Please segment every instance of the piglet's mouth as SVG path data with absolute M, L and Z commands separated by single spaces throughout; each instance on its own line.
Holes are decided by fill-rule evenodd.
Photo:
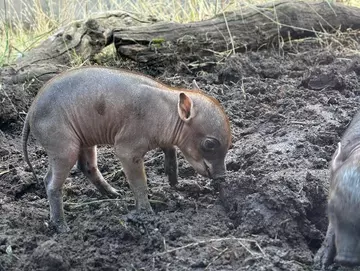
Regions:
M 208 177 L 214 180 L 220 179 L 222 180 L 226 178 L 226 172 L 221 171 L 217 172 L 215 172 L 211 173 L 210 167 L 208 165 L 205 161 L 203 162 L 207 177 Z

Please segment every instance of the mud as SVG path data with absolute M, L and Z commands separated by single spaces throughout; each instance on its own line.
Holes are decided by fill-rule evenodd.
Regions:
M 312 263 L 314 254 L 321 245 L 327 227 L 326 204 L 329 175 L 328 164 L 340 138 L 359 106 L 360 82 L 360 57 L 350 50 L 331 49 L 305 43 L 298 48 L 280 52 L 276 49 L 235 55 L 211 69 L 194 74 L 189 71 L 123 64 L 117 65 L 142 71 L 174 86 L 189 87 L 193 79 L 208 93 L 220 100 L 230 118 L 233 132 L 233 145 L 227 158 L 228 177 L 223 183 L 216 183 L 197 175 L 179 152 L 179 186 L 170 188 L 164 173 L 162 152 L 155 150 L 146 155 L 146 166 L 151 202 L 156 214 L 152 216 L 135 216 L 130 213 L 134 208 L 133 198 L 119 163 L 110 147 L 100 147 L 98 156 L 100 170 L 113 186 L 121 192 L 121 198 L 116 200 L 105 199 L 76 169 L 71 172 L 64 188 L 65 212 L 71 231 L 66 234 L 56 234 L 48 226 L 49 210 L 43 184 L 36 182 L 22 158 L 20 136 L 21 122 L 1 126 L 0 141 L 0 270 L 221 270 L 314 270 Z M 42 180 L 47 168 L 47 157 L 41 148 L 31 139 L 29 148 L 30 158 L 38 175 Z M 344 270 L 333 265 L 331 270 Z

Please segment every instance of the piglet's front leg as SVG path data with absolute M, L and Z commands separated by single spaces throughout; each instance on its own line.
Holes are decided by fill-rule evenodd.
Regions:
M 326 268 L 334 262 L 334 259 L 336 254 L 335 239 L 335 235 L 333 227 L 331 223 L 329 223 L 327 231 L 326 236 L 321 247 L 316 254 L 314 258 L 314 263 L 315 267 L 320 269 L 322 270 L 326 270 Z
M 133 157 L 129 159 L 127 158 L 120 158 L 127 180 L 134 195 L 136 203 L 136 210 L 139 212 L 143 212 L 152 213 L 153 211 L 150 204 L 148 197 L 148 192 L 147 181 L 145 172 L 144 163 L 142 158 Z
M 178 168 L 176 151 L 175 147 L 168 147 L 162 149 L 165 155 L 164 162 L 165 173 L 168 177 L 169 184 L 173 187 L 177 185 L 178 181 Z

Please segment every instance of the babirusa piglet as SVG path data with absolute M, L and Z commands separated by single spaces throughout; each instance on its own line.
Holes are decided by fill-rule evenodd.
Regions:
M 144 164 L 144 156 L 150 149 L 161 148 L 165 155 L 165 172 L 168 176 L 170 184 L 174 186 L 177 182 L 177 162 L 175 145 L 179 148 L 189 163 L 202 175 L 214 179 L 223 177 L 226 173 L 225 160 L 231 141 L 231 133 L 228 118 L 218 101 L 198 90 L 172 88 L 144 75 L 123 70 L 100 67 L 84 67 L 67 71 L 55 77 L 45 84 L 36 97 L 27 114 L 23 130 L 23 143 L 24 157 L 30 168 L 34 172 L 29 160 L 27 150 L 27 142 L 30 132 L 47 152 L 49 168 L 44 180 L 50 207 L 50 221 L 58 231 L 63 232 L 69 229 L 65 220 L 63 208 L 62 187 L 71 169 L 77 161 L 77 166 L 92 183 L 104 194 L 114 197 L 118 196 L 118 192 L 104 179 L 97 166 L 97 153 L 96 146 L 106 144 L 114 146 L 115 153 L 122 165 L 127 180 L 136 200 L 136 210 L 152 212 L 148 197 L 148 190 Z

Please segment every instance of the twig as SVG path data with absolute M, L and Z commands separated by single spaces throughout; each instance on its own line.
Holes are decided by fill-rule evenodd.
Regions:
M 250 254 L 252 255 L 250 256 L 254 256 L 254 252 L 250 250 L 247 246 L 245 246 L 241 240 L 238 240 L 238 243 Z
M 229 27 L 228 24 L 224 11 L 222 11 L 224 19 L 225 24 L 230 37 L 230 41 L 232 46 L 232 51 L 234 55 L 235 53 L 235 47 L 233 37 L 232 35 Z
M 163 154 L 161 154 L 148 160 L 144 162 L 145 165 L 148 164 L 153 161 L 163 156 Z
M 219 253 L 218 256 L 209 263 L 204 270 L 208 270 L 211 265 L 218 259 L 227 251 L 228 251 L 228 247 L 226 248 Z
M 266 257 L 266 255 L 264 251 L 258 243 L 259 242 L 255 241 L 255 245 L 257 246 L 261 253 L 262 253 L 263 257 Z
M 212 265 L 215 261 L 216 263 L 216 260 L 220 258 L 225 252 L 229 250 L 228 246 L 227 248 L 226 248 L 217 255 L 215 259 L 210 262 L 205 268 L 204 270 L 208 270 L 211 264 Z
M 205 243 L 206 242 L 197 242 L 195 243 L 191 243 L 184 246 L 175 248 L 170 250 L 166 250 L 166 251 L 161 253 L 157 253 L 156 256 L 159 256 L 174 252 L 175 251 L 181 250 L 189 247 L 197 246 L 197 245 Z
M 74 205 L 74 208 L 88 205 L 99 203 L 105 202 L 120 201 L 127 201 L 127 199 L 101 199 L 103 200 L 98 200 L 90 201 L 82 203 L 70 202 L 65 202 L 66 205 Z
M 163 245 L 165 250 L 167 250 L 167 247 L 166 240 L 167 239 L 163 238 Z
M 294 121 L 290 121 L 290 124 L 294 124 L 303 125 L 307 125 L 307 123 L 306 122 Z
M 6 170 L 1 172 L 0 171 L 0 176 L 4 175 L 5 174 L 10 172 L 10 170 Z
M 164 251 L 165 252 L 157 253 L 156 256 L 160 256 L 187 248 L 197 246 L 202 244 L 206 244 L 214 242 L 229 241 L 248 242 L 250 242 L 255 243 L 265 257 L 266 255 L 262 249 L 260 249 L 260 247 L 256 240 L 243 238 L 229 237 L 225 238 L 223 238 L 213 239 L 203 240 L 195 242 L 179 247 Z
M 127 199 L 103 199 L 101 200 L 97 200 L 81 203 L 69 202 L 65 202 L 66 205 L 72 205 L 74 209 L 75 208 L 76 208 L 89 205 L 94 204 L 105 202 L 109 202 L 124 201 L 130 201 Z M 157 200 L 149 200 L 149 202 L 153 203 L 157 203 L 166 204 L 165 202 Z

